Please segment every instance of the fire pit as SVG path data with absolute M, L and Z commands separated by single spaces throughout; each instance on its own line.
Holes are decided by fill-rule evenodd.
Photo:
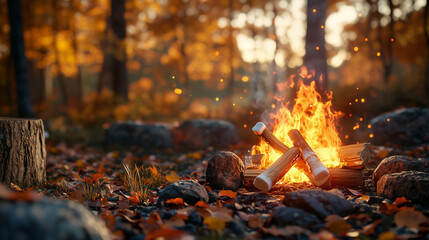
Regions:
M 282 184 L 305 182 L 310 182 L 316 186 L 326 188 L 333 186 L 340 186 L 354 187 L 363 185 L 362 170 L 366 162 L 370 161 L 369 144 L 364 143 L 342 146 L 336 123 L 342 113 L 331 110 L 331 94 L 328 94 L 326 103 L 321 101 L 322 97 L 316 90 L 315 81 L 308 85 L 301 84 L 295 104 L 290 111 L 286 104 L 274 114 L 270 115 L 273 127 L 273 132 L 262 122 L 257 123 L 251 130 L 262 139 L 260 144 L 252 148 L 252 155 L 247 158 L 244 176 L 245 180 L 252 180 L 255 187 L 263 191 L 268 191 L 278 182 Z

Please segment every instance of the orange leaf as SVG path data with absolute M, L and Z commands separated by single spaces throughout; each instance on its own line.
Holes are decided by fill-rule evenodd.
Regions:
M 185 231 L 178 230 L 174 229 L 170 229 L 166 228 L 168 229 L 160 229 L 151 233 L 147 234 L 145 239 L 147 240 L 164 239 L 179 240 L 190 239 L 194 239 L 196 238 Z
M 176 172 L 172 171 L 171 170 L 170 175 L 169 173 L 166 177 L 166 180 L 169 182 L 175 182 L 179 180 L 180 180 L 180 178 Z
M 138 194 L 136 193 L 132 193 L 132 196 L 128 198 L 129 202 L 133 205 L 136 205 L 140 203 L 140 199 Z
M 173 199 L 169 199 L 165 202 L 168 204 L 183 205 L 184 203 L 183 199 L 181 198 L 175 198 Z
M 235 198 L 237 194 L 237 193 L 230 190 L 222 190 L 219 192 L 219 196 L 221 197 L 226 196 L 231 198 Z
M 207 208 L 208 206 L 206 202 L 202 201 L 198 201 L 195 205 L 196 207 Z
M 396 198 L 395 202 L 393 203 L 397 205 L 398 205 L 409 202 L 409 200 L 408 200 L 404 197 L 399 197 L 401 198 Z

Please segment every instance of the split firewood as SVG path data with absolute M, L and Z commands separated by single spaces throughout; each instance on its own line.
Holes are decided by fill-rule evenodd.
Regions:
M 288 134 L 291 139 L 294 143 L 295 146 L 300 148 L 302 152 L 302 157 L 309 167 L 314 178 L 313 183 L 317 186 L 321 186 L 328 182 L 330 175 L 328 169 L 323 164 L 305 140 L 299 131 L 295 129 L 291 129 Z
M 289 149 L 286 145 L 277 138 L 274 135 L 266 126 L 263 122 L 258 122 L 252 129 L 252 131 L 276 150 L 282 153 L 286 153 Z M 295 167 L 306 175 L 313 184 L 315 184 L 314 179 L 308 166 L 303 160 L 302 157 L 299 157 L 295 165 Z
M 300 148 L 293 147 L 285 152 L 282 156 L 267 169 L 259 175 L 254 179 L 253 185 L 260 190 L 265 191 L 269 191 L 290 169 L 295 163 L 301 154 Z

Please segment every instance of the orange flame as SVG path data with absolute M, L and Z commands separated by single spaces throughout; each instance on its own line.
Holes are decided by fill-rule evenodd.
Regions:
M 285 105 L 275 113 L 271 114 L 270 118 L 274 120 L 273 133 L 277 138 L 289 147 L 294 146 L 287 133 L 292 129 L 298 129 L 311 147 L 326 167 L 337 167 L 341 165 L 340 159 L 338 153 L 338 147 L 342 144 L 336 129 L 337 119 L 341 116 L 341 112 L 336 112 L 331 109 L 332 105 L 331 101 L 332 97 L 332 93 L 327 93 L 327 102 L 322 102 L 321 95 L 316 91 L 315 80 L 308 86 L 300 82 L 300 88 L 296 96 L 294 108 L 290 112 Z M 262 140 L 259 146 L 255 146 L 252 150 L 252 154 L 264 154 L 262 161 L 261 168 L 267 168 L 279 158 L 282 154 L 274 149 Z M 293 167 L 280 182 L 300 182 L 309 181 L 305 174 Z M 307 69 L 303 68 L 300 74 L 303 79 L 310 79 L 312 73 L 308 75 Z

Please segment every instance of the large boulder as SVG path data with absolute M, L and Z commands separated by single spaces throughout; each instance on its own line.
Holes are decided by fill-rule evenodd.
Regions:
M 372 143 L 376 145 L 384 145 L 387 143 L 412 146 L 421 145 L 429 142 L 429 120 L 429 108 L 406 108 L 403 109 L 383 114 L 374 118 L 370 121 L 371 126 L 371 131 L 374 136 L 371 140 Z
M 209 158 L 207 167 L 206 172 L 206 181 L 209 186 L 213 189 L 226 189 L 235 191 L 242 186 L 244 175 L 244 163 L 235 153 L 227 151 L 222 151 L 214 154 Z
M 402 171 L 404 172 L 397 173 L 387 174 L 381 177 L 377 183 L 377 195 L 388 198 L 394 200 L 399 197 L 404 197 L 409 200 L 413 200 L 422 204 L 427 205 L 429 204 L 427 200 L 429 199 L 429 173 L 414 171 Z
M 209 198 L 208 194 L 204 186 L 194 181 L 190 180 L 181 180 L 170 184 L 160 191 L 159 197 L 157 203 L 158 206 L 162 206 L 168 199 L 182 198 L 184 202 L 193 205 L 199 201 L 209 202 Z
M 239 138 L 238 131 L 234 125 L 229 122 L 221 120 L 198 119 L 183 122 L 177 127 L 173 129 L 174 142 L 178 147 L 186 149 L 204 149 L 210 146 L 218 148 L 225 148 L 230 146 L 239 142 Z
M 125 122 L 113 123 L 108 129 L 106 135 L 106 140 L 108 145 L 114 145 L 122 147 L 126 147 L 133 146 L 141 147 L 145 149 L 165 149 L 172 148 L 173 144 L 171 130 L 169 126 L 162 124 L 148 124 L 129 121 Z
M 18 202 L 4 201 L 0 200 L 0 239 L 11 239 L 54 240 L 105 240 L 112 239 L 111 235 L 104 222 L 101 218 L 95 215 L 82 205 L 71 201 L 47 199 L 43 199 L 33 202 Z
M 381 177 L 386 174 L 402 172 L 403 171 L 424 171 L 425 167 L 423 162 L 419 160 L 414 159 L 408 156 L 398 155 L 394 155 L 383 159 L 373 173 L 373 174 L 372 178 L 375 185 Z
M 283 202 L 285 205 L 290 207 L 299 208 L 316 215 L 323 220 L 328 216 L 333 214 L 337 215 L 344 216 L 351 211 L 353 207 L 352 203 L 343 198 L 342 198 L 337 195 L 322 190 L 311 189 L 307 190 L 302 190 L 294 192 L 290 192 L 285 195 Z

